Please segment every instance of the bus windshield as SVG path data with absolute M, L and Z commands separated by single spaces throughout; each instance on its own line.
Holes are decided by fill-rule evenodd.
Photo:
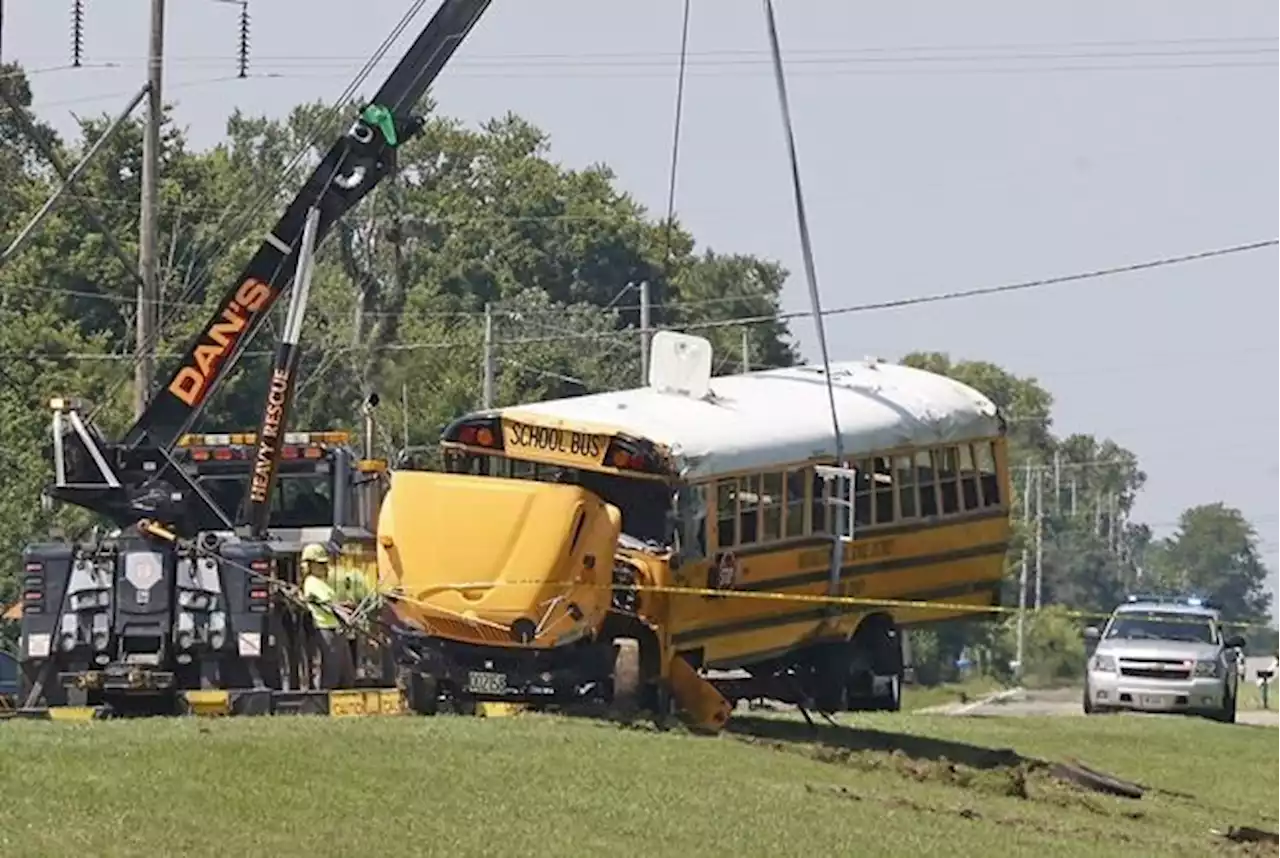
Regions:
M 621 513 L 624 533 L 639 540 L 667 545 L 673 541 L 672 489 L 661 481 L 640 479 L 583 470 L 571 467 L 490 456 L 450 453 L 445 456 L 446 471 L 576 485 L 588 490 L 619 509 Z
M 276 480 L 268 526 L 274 528 L 295 528 L 329 526 L 333 524 L 332 475 L 327 473 L 305 473 L 301 474 L 281 474 Z M 249 474 L 205 475 L 198 482 L 234 521 L 239 518 L 249 479 Z

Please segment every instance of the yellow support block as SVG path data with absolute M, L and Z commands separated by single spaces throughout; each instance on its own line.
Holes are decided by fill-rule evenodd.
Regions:
M 400 715 L 405 713 L 407 709 L 403 695 L 399 689 L 392 688 L 379 690 L 379 714 L 386 715 Z
M 525 711 L 527 707 L 523 704 L 503 702 L 477 702 L 475 712 L 477 717 L 510 717 Z
M 54 721 L 80 722 L 93 720 L 96 714 L 96 708 L 87 706 L 65 706 L 50 708 L 47 712 L 47 719 Z
M 329 692 L 329 715 L 333 717 L 353 717 L 368 714 L 368 710 L 365 690 L 336 690 Z
M 202 717 L 223 716 L 231 714 L 230 694 L 224 690 L 191 690 L 182 693 L 189 711 L 193 715 Z

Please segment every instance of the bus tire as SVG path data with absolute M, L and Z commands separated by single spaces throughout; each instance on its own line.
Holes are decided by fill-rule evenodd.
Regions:
M 875 696 L 871 707 L 873 711 L 889 711 L 896 712 L 901 710 L 901 692 L 904 669 L 901 646 L 900 632 L 890 617 L 882 615 L 869 618 L 858 631 L 859 645 L 866 647 L 869 657 L 872 675 L 876 677 L 891 677 L 889 694 Z
M 641 665 L 639 641 L 633 638 L 615 638 L 613 642 L 614 660 L 612 675 L 612 706 L 620 716 L 629 717 L 634 714 L 638 707 L 641 688 Z

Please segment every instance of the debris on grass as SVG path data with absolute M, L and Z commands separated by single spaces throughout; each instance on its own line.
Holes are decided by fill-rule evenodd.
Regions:
M 1225 832 L 1215 829 L 1211 830 L 1212 834 L 1235 843 L 1267 843 L 1280 846 L 1280 833 L 1268 831 L 1249 826 L 1231 826 Z

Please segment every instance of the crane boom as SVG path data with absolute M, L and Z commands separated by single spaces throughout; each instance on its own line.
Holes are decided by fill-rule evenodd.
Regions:
M 105 443 L 96 429 L 81 418 L 74 405 L 55 399 L 53 436 L 56 483 L 46 491 L 51 497 L 90 509 L 126 526 L 145 516 L 175 523 L 190 516 L 229 523 L 228 516 L 172 462 L 170 451 L 207 405 L 296 274 L 309 212 L 315 210 L 314 236 L 317 247 L 334 223 L 367 196 L 395 167 L 397 149 L 421 130 L 424 121 L 410 113 L 489 5 L 492 0 L 445 0 L 348 130 L 334 142 L 186 350 L 174 372 L 119 443 Z
M 409 114 L 492 0 L 445 0 L 436 13 L 348 131 L 334 143 L 283 214 L 199 333 L 190 343 L 179 366 L 125 436 L 124 444 L 129 447 L 144 445 L 169 448 L 187 431 L 295 275 L 307 213 L 314 205 L 320 212 L 316 235 L 317 247 L 335 222 L 358 203 L 395 167 L 395 150 L 419 131 L 422 121 Z

